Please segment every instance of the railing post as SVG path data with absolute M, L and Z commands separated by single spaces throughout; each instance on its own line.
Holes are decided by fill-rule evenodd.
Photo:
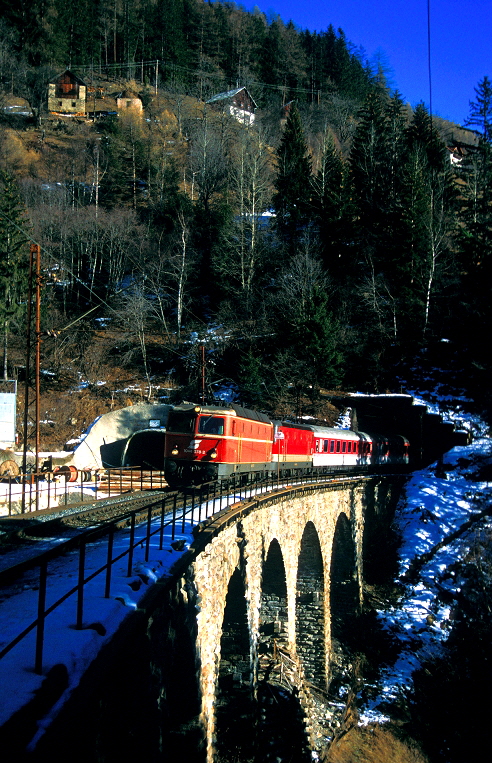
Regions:
M 184 490 L 183 493 L 183 505 L 182 526 L 181 531 L 183 534 L 185 530 L 185 526 L 186 506 L 186 490 Z
M 83 612 L 84 590 L 85 562 L 86 545 L 85 540 L 83 540 L 79 550 L 79 561 L 78 576 L 77 593 L 76 628 L 81 630 L 83 621 Z
M 193 526 L 194 519 L 195 503 L 195 488 L 193 487 L 191 491 L 191 517 L 190 522 L 192 528 Z
M 36 637 L 35 662 L 35 667 L 34 669 L 36 674 L 42 674 L 43 649 L 44 643 L 45 604 L 46 604 L 47 570 L 47 560 L 40 563 L 40 575 L 38 599 L 38 611 Z
M 172 538 L 170 539 L 174 540 L 175 538 L 176 515 L 177 509 L 177 493 L 175 493 L 173 497 L 172 521 Z
M 161 513 L 160 534 L 159 545 L 159 549 L 161 552 L 163 547 L 164 529 L 164 523 L 165 511 L 166 497 L 164 497 L 161 501 Z
M 136 513 L 134 510 L 131 515 L 130 534 L 130 539 L 128 559 L 127 572 L 127 577 L 131 577 L 132 573 L 133 559 L 134 546 L 135 530 L 135 519 Z
M 202 504 L 203 500 L 203 489 L 202 485 L 200 485 L 199 489 L 198 502 L 199 500 L 198 509 L 198 523 L 202 522 L 201 521 Z
M 150 536 L 152 516 L 152 508 L 153 507 L 149 506 L 147 512 L 147 522 L 146 535 L 145 556 L 145 560 L 147 563 L 149 559 L 150 545 Z
M 106 568 L 106 576 L 105 591 L 104 598 L 110 598 L 111 575 L 112 573 L 112 556 L 114 536 L 114 526 L 112 523 L 109 528 L 108 543 L 107 561 Z

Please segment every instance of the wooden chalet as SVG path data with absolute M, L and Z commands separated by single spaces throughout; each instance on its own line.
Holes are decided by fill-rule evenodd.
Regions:
M 86 112 L 86 104 L 87 88 L 84 82 L 73 73 L 67 69 L 52 82 L 48 86 L 48 111 L 59 114 L 65 114 L 85 116 Z
M 235 89 L 217 94 L 206 102 L 214 108 L 229 114 L 243 124 L 250 125 L 254 123 L 257 105 L 248 91 L 245 87 L 240 87 Z

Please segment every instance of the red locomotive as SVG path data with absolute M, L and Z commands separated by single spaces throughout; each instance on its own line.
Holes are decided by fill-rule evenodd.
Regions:
M 354 431 L 308 425 L 272 421 L 264 414 L 233 404 L 226 407 L 203 405 L 177 405 L 169 412 L 165 440 L 165 471 L 167 482 L 172 485 L 203 482 L 235 474 L 247 475 L 251 473 L 275 471 L 287 475 L 295 471 L 325 468 L 358 468 L 388 464 L 404 465 L 409 463 L 409 444 L 405 437 L 382 437 Z

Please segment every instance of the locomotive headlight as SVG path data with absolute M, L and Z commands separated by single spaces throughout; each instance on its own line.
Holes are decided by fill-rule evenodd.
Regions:
M 178 445 L 174 445 L 171 451 L 171 455 L 176 456 L 179 454 L 179 449 Z
M 216 459 L 218 454 L 217 453 L 216 449 L 213 449 L 210 453 L 211 460 L 212 459 Z
M 201 409 L 200 406 L 195 406 L 194 408 L 194 412 L 196 413 L 200 413 Z

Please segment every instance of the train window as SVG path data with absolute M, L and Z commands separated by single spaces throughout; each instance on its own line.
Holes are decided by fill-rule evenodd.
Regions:
M 339 453 L 340 451 L 340 445 L 341 445 L 340 441 L 336 441 L 336 452 Z
M 334 440 L 331 440 L 330 443 L 330 453 L 334 453 L 335 444 Z
M 346 451 L 346 447 L 347 443 L 344 441 L 342 444 L 342 452 L 345 453 Z
M 347 452 L 350 453 L 352 452 L 352 443 L 350 440 L 347 444 Z
M 181 411 L 173 410 L 170 411 L 167 423 L 167 431 L 186 434 L 194 432 L 194 424 L 196 417 L 195 411 Z
M 221 417 L 207 416 L 201 416 L 200 418 L 198 432 L 202 434 L 223 435 L 224 433 L 224 424 L 225 420 Z

